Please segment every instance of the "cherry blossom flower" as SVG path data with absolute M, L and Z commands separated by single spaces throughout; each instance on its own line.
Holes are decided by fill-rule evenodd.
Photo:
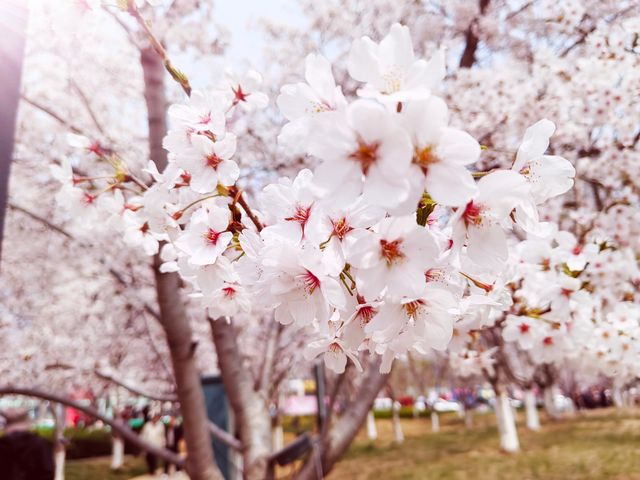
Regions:
M 467 253 L 470 259 L 479 265 L 489 268 L 500 268 L 508 258 L 508 252 L 506 236 L 501 223 L 507 219 L 514 208 L 529 200 L 529 187 L 522 176 L 514 172 L 501 170 L 493 172 L 481 178 L 478 184 L 478 192 L 470 202 L 464 207 L 460 207 L 452 219 L 453 229 L 453 243 L 455 248 L 461 248 L 466 237 L 467 243 Z
M 435 95 L 427 99 L 408 103 L 401 113 L 404 127 L 410 133 L 414 147 L 412 175 L 424 176 L 426 189 L 431 197 L 437 202 L 449 206 L 459 206 L 465 204 L 478 189 L 470 172 L 464 167 L 477 161 L 480 155 L 480 147 L 477 141 L 466 132 L 448 127 L 448 109 L 443 100 Z
M 306 83 L 301 82 L 283 86 L 277 99 L 277 104 L 281 112 L 289 121 L 283 128 L 278 137 L 279 145 L 299 151 L 304 150 L 304 141 L 313 127 L 313 120 L 324 113 L 339 110 L 345 110 L 347 103 L 340 87 L 336 85 L 331 69 L 331 65 L 325 57 L 317 54 L 311 54 L 306 57 L 305 64 L 305 75 Z
M 236 139 L 235 135 L 228 133 L 221 140 L 213 142 L 205 136 L 197 135 L 192 138 L 192 149 L 178 158 L 176 163 L 191 175 L 189 185 L 196 193 L 209 193 L 216 190 L 218 184 L 226 186 L 234 184 L 239 175 L 239 166 L 230 159 L 236 151 Z
M 367 36 L 353 42 L 348 59 L 348 69 L 350 76 L 356 80 L 368 83 L 367 87 L 358 93 L 364 96 L 375 96 L 394 105 L 398 102 L 426 98 L 430 95 L 432 88 L 438 85 L 445 74 L 444 57 L 441 51 L 430 63 L 423 60 L 415 60 L 409 29 L 405 26 L 396 23 L 391 27 L 390 31 L 378 45 Z
M 239 105 L 243 110 L 248 111 L 265 108 L 268 105 L 269 99 L 266 94 L 258 91 L 262 84 L 262 76 L 257 72 L 253 70 L 249 70 L 242 76 L 237 76 L 232 70 L 228 69 L 225 72 L 227 84 L 233 95 L 232 106 Z
M 438 246 L 429 231 L 416 223 L 413 216 L 393 218 L 385 218 L 379 224 L 376 232 L 367 232 L 354 243 L 348 262 L 357 267 L 356 280 L 359 292 L 368 298 L 376 298 L 385 288 L 388 295 L 397 296 L 419 296 L 425 286 L 425 271 L 435 264 L 439 254 Z
M 549 139 L 555 130 L 555 125 L 551 121 L 543 119 L 527 129 L 524 136 L 523 141 L 519 149 L 512 169 L 522 174 L 531 185 L 531 193 L 536 203 L 540 204 L 553 197 L 563 194 L 573 186 L 575 174 L 575 169 L 569 161 L 559 156 L 543 155 L 549 144 Z
M 230 213 L 228 209 L 216 206 L 211 206 L 208 211 L 204 207 L 197 210 L 192 216 L 186 230 L 175 242 L 176 247 L 189 255 L 189 262 L 193 265 L 203 265 L 214 264 L 221 254 L 225 251 L 234 235 L 227 230 L 230 220 Z
M 348 106 L 345 113 L 336 112 L 323 116 L 322 123 L 315 130 L 309 151 L 325 162 L 315 169 L 315 182 L 326 197 L 353 200 L 362 192 L 364 201 L 373 205 L 392 208 L 408 198 L 410 182 L 407 178 L 412 156 L 412 146 L 408 136 L 398 123 L 396 119 L 381 106 L 369 100 L 357 100 Z

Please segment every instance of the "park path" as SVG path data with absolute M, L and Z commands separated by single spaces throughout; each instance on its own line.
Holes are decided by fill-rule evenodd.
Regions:
M 189 480 L 188 476 L 182 472 L 176 472 L 178 473 L 171 474 L 167 476 L 159 475 L 153 476 L 149 475 L 145 475 L 133 477 L 129 480 L 161 480 L 159 479 L 166 480 Z

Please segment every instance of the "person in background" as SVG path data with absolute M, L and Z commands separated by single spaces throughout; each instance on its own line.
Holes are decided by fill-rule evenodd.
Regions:
M 165 427 L 161 420 L 161 417 L 159 413 L 153 413 L 150 420 L 145 423 L 141 431 L 141 438 L 146 441 L 157 447 L 164 448 L 166 444 L 166 440 Z M 158 469 L 158 458 L 153 454 L 147 451 L 146 456 L 146 460 L 149 474 L 155 476 Z
M 180 453 L 179 445 L 183 437 L 183 430 L 182 425 L 177 416 L 171 415 L 166 430 L 166 447 L 174 453 Z M 165 474 L 169 474 L 171 464 L 169 461 L 165 461 L 164 470 Z M 180 467 L 176 465 L 175 470 L 179 472 Z
M 29 425 L 28 412 L 23 410 L 14 410 L 1 413 L 6 420 L 4 434 L 0 439 L 0 477 L 4 480 L 54 480 L 55 470 L 52 446 L 48 441 L 34 433 L 29 431 Z

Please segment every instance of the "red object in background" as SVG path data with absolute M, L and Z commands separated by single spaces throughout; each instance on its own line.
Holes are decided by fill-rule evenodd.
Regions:
M 404 397 L 399 397 L 398 400 L 402 407 L 403 406 L 413 406 L 414 402 L 414 400 L 412 397 L 408 396 L 402 396 Z
M 66 424 L 76 427 L 80 424 L 87 426 L 91 424 L 96 420 L 91 417 L 73 408 L 67 408 L 66 413 Z M 89 404 L 93 402 L 94 398 L 93 394 L 89 391 L 77 390 L 71 394 L 70 399 Z

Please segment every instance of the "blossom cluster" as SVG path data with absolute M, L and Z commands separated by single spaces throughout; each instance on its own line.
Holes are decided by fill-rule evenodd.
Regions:
M 169 158 L 165 169 L 150 161 L 145 171 L 151 181 L 143 181 L 132 174 L 116 153 L 96 142 L 72 135 L 73 144 L 108 162 L 113 171 L 105 177 L 80 177 L 67 162 L 54 173 L 63 184 L 58 201 L 89 226 L 121 229 L 126 242 L 162 259 L 162 272 L 178 272 L 212 318 L 232 317 L 240 313 L 272 312 L 276 322 L 313 332 L 315 339 L 307 347 L 309 359 L 323 353 L 326 364 L 338 373 L 344 371 L 348 357 L 359 368 L 358 353 L 365 350 L 382 356 L 381 371 L 389 371 L 393 360 L 412 351 L 446 350 L 459 326 L 473 324 L 474 329 L 487 325 L 512 307 L 511 293 L 514 252 L 529 252 L 534 246 L 516 245 L 513 229 L 543 238 L 553 234 L 553 226 L 539 220 L 538 206 L 571 188 L 575 171 L 567 159 L 545 154 L 556 126 L 545 118 L 527 129 L 511 168 L 479 172 L 472 169 L 482 154 L 482 145 L 467 132 L 450 126 L 448 106 L 438 93 L 446 73 L 444 52 L 439 52 L 429 61 L 415 58 L 408 29 L 396 23 L 378 44 L 366 36 L 353 42 L 347 61 L 349 76 L 362 85 L 350 99 L 335 81 L 329 61 L 318 53 L 306 57 L 304 82 L 283 86 L 276 102 L 287 122 L 277 140 L 282 147 L 307 155 L 314 167 L 264 187 L 253 209 L 238 183 L 241 171 L 235 157 L 238 138 L 227 126 L 229 118 L 267 106 L 268 98 L 260 90 L 260 76 L 253 71 L 242 77 L 231 76 L 220 88 L 209 92 L 193 91 L 186 102 L 169 108 L 170 130 L 163 142 Z M 562 309 L 563 288 L 574 288 L 564 277 L 554 301 Z M 521 270 L 523 283 L 530 278 Z

